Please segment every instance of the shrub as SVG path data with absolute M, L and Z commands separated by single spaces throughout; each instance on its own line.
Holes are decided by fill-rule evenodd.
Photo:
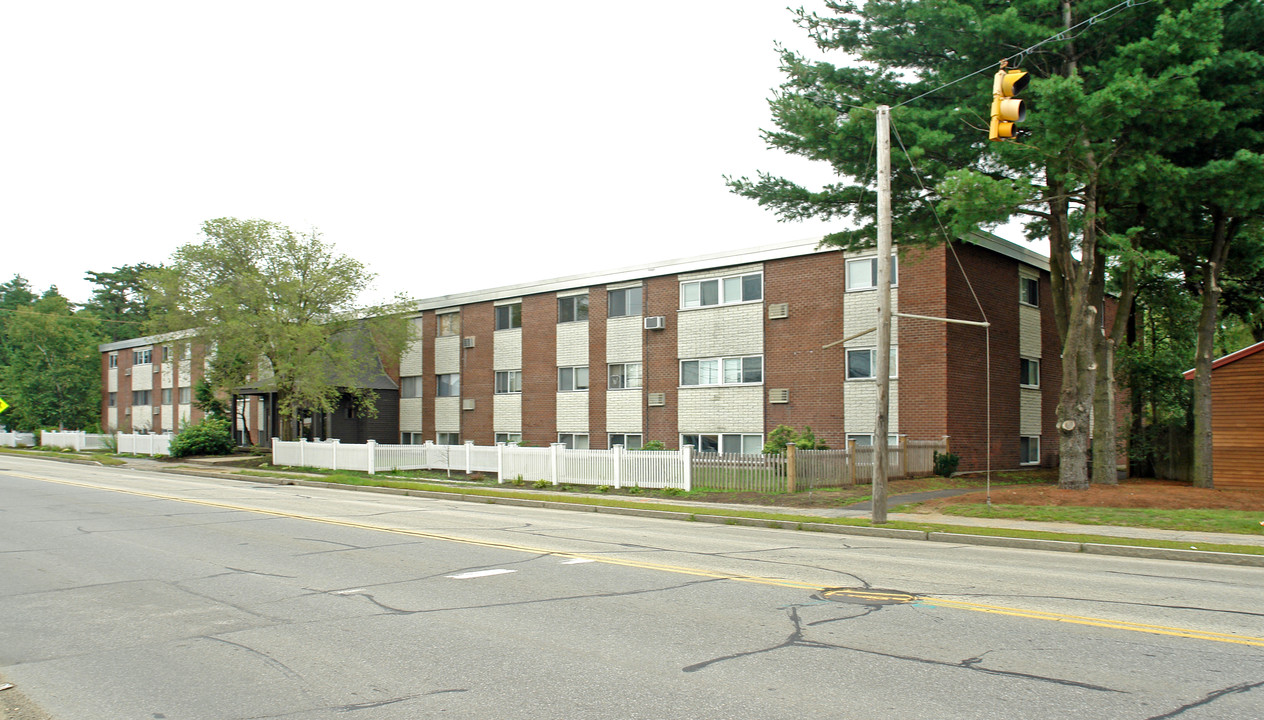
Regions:
M 933 465 L 935 474 L 944 477 L 950 477 L 956 472 L 960 459 L 958 455 L 950 452 L 942 454 L 936 451 L 933 455 Z
M 663 451 L 667 449 L 665 445 L 662 441 L 652 440 L 651 441 L 645 442 L 640 449 L 648 451 Z
M 194 455 L 224 455 L 231 454 L 235 447 L 228 420 L 208 417 L 199 423 L 185 427 L 170 443 L 170 453 L 172 457 L 182 457 Z
M 549 487 L 553 484 L 548 480 L 544 479 L 540 479 L 531 484 L 533 488 L 540 489 Z
M 791 442 L 795 443 L 796 447 L 801 450 L 823 450 L 829 448 L 824 442 L 817 439 L 809 425 L 805 426 L 803 432 L 796 434 L 794 428 L 784 425 L 778 425 L 769 435 L 765 445 L 762 450 L 762 454 L 785 454 L 787 444 Z

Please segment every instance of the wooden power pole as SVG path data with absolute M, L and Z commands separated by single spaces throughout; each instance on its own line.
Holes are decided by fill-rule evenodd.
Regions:
M 877 292 L 878 296 L 877 343 L 875 369 L 877 393 L 873 443 L 874 456 L 872 486 L 872 523 L 887 523 L 887 487 L 889 456 L 888 449 L 888 431 L 891 329 L 892 315 L 890 294 L 891 286 L 892 211 L 891 202 L 891 156 L 889 106 L 880 104 L 877 108 L 876 138 L 877 142 Z

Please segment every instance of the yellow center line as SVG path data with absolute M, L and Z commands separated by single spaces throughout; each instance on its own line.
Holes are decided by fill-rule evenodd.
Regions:
M 2 471 L 10 475 L 45 482 L 192 504 L 220 509 L 247 512 L 281 518 L 311 521 L 335 526 L 390 533 L 412 537 L 572 559 L 583 559 L 611 565 L 820 592 L 832 589 L 818 585 L 782 579 L 733 574 L 631 559 L 547 549 L 512 543 L 484 540 L 294 513 L 245 506 L 228 503 L 48 478 L 9 471 Z M 915 596 L 914 604 L 1097 627 L 1218 642 L 1264 647 L 1264 638 L 1179 628 L 984 604 L 940 598 Z M 849 589 L 852 596 L 877 600 L 888 599 L 896 596 L 857 588 Z

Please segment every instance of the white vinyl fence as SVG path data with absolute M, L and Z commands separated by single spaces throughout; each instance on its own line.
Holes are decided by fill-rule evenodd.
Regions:
M 784 455 L 695 453 L 690 446 L 678 451 L 626 450 L 619 446 L 609 450 L 570 450 L 559 444 L 543 447 L 519 447 L 515 445 L 475 446 L 471 441 L 459 446 L 378 444 L 352 445 L 334 441 L 312 442 L 285 442 L 273 438 L 273 465 L 311 467 L 372 473 L 399 470 L 447 470 L 466 474 L 495 473 L 500 482 L 538 482 L 620 487 L 699 489 L 725 491 L 792 492 L 872 482 L 873 450 L 850 441 L 846 450 L 798 450 L 793 467 Z M 933 450 L 946 451 L 947 441 L 903 441 L 890 447 L 889 477 L 931 474 Z
M 77 451 L 95 449 L 104 449 L 108 447 L 107 443 L 111 436 L 106 434 L 94 434 L 78 431 L 40 431 L 40 446 L 66 448 Z
M 629 451 L 619 447 L 609 450 L 569 450 L 560 444 L 542 448 L 510 445 L 476 446 L 472 443 L 456 446 L 436 445 L 430 442 L 420 445 L 395 445 L 370 442 L 362 446 L 335 442 L 283 441 L 273 438 L 273 465 L 316 467 L 337 470 L 353 470 L 371 473 L 399 470 L 448 470 L 468 474 L 484 472 L 495 473 L 500 482 L 520 480 L 531 483 L 542 480 L 554 484 L 608 485 L 617 488 L 632 486 L 651 488 L 690 488 L 690 451 Z
M 118 433 L 117 438 L 117 452 L 121 454 L 131 454 L 157 456 L 170 456 L 170 443 L 173 437 L 171 434 L 128 434 Z
M 35 437 L 34 433 L 7 432 L 0 432 L 0 447 L 8 447 L 12 448 L 23 447 L 30 447 L 35 445 Z

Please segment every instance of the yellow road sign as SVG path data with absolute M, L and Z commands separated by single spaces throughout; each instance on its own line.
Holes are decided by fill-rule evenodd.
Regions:
M 7 403 L 1 398 L 0 399 L 0 413 L 2 413 L 9 407 Z

